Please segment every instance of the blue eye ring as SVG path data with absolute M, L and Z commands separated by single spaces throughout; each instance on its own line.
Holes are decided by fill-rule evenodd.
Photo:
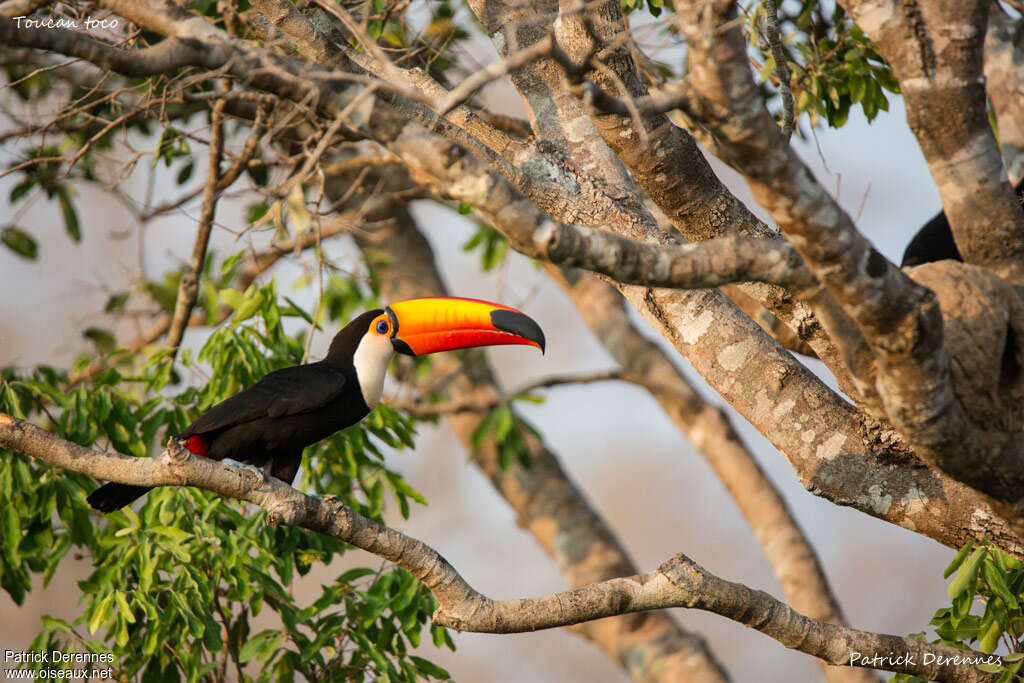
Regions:
M 389 323 L 385 320 L 379 320 L 376 326 L 376 329 L 379 334 L 387 334 L 389 330 Z

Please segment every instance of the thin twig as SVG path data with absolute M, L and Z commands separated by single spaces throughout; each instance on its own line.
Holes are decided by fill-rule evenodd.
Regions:
M 481 401 L 473 397 L 448 401 L 425 404 L 420 401 L 389 402 L 389 407 L 407 412 L 417 417 L 430 417 L 455 414 L 465 412 L 486 412 L 539 389 L 561 386 L 620 380 L 636 383 L 643 382 L 639 378 L 628 375 L 620 370 L 613 370 L 577 375 L 562 375 L 545 378 L 525 385 L 513 391 L 486 401 Z
M 212 131 L 210 143 L 209 172 L 205 187 L 202 207 L 196 235 L 193 245 L 189 264 L 181 278 L 175 307 L 167 337 L 167 345 L 172 351 L 172 357 L 176 354 L 192 311 L 198 297 L 199 279 L 202 272 L 219 196 L 220 165 L 223 152 L 223 112 L 226 101 L 222 99 L 215 102 L 211 111 Z
M 767 35 L 775 63 L 776 74 L 779 80 L 779 92 L 782 99 L 783 109 L 782 132 L 787 139 L 792 135 L 795 123 L 794 112 L 794 103 L 790 84 L 791 76 L 787 64 L 785 51 L 782 44 L 781 35 L 777 12 L 776 0 L 765 0 Z

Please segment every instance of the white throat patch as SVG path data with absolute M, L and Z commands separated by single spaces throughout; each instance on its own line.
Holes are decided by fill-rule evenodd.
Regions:
M 380 400 L 387 369 L 394 352 L 390 338 L 372 333 L 372 331 L 363 336 L 353 356 L 353 364 L 365 403 L 372 410 Z

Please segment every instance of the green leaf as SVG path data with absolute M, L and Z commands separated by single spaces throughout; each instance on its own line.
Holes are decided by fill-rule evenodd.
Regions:
M 30 177 L 14 187 L 9 194 L 9 201 L 12 205 L 25 197 L 28 193 L 36 184 L 34 178 Z
M 982 574 L 990 590 L 1001 599 L 1009 609 L 1015 610 L 1019 609 L 1019 603 L 1008 587 L 1003 577 L 1002 571 L 996 566 L 991 558 L 983 563 L 983 569 Z
M 68 623 L 62 619 L 52 617 L 48 615 L 43 615 L 40 619 L 41 625 L 44 629 L 54 631 L 65 633 L 72 633 L 72 628 Z
M 125 595 L 122 591 L 118 590 L 114 592 L 115 601 L 118 603 L 119 612 L 127 623 L 135 623 L 136 619 L 128 603 Z
M 259 222 L 268 212 L 269 208 L 266 203 L 254 203 L 249 205 L 246 207 L 245 218 L 247 223 L 252 224 Z
M 175 143 L 183 139 L 182 133 L 172 126 L 168 126 L 161 134 L 154 155 L 152 165 L 155 167 L 162 158 L 166 167 L 170 167 L 176 154 L 177 149 L 181 147 Z
M 947 594 L 951 599 L 955 599 L 968 590 L 973 584 L 976 578 L 979 566 L 986 555 L 986 549 L 982 547 L 975 550 L 960 568 L 955 579 L 949 585 L 947 589 Z
M 11 250 L 23 258 L 30 260 L 37 260 L 38 256 L 38 245 L 35 239 L 26 232 L 12 225 L 7 225 L 0 232 L 0 241 Z
M 57 191 L 57 195 L 66 231 L 75 243 L 80 242 L 82 237 L 78 218 L 76 210 L 71 200 L 71 190 L 65 186 L 60 186 Z
M 104 307 L 104 313 L 111 313 L 120 310 L 128 300 L 129 296 L 129 292 L 122 292 L 111 295 L 108 299 Z
M 225 289 L 220 291 L 219 296 L 225 303 L 236 310 L 233 320 L 235 324 L 246 320 L 256 314 L 265 303 L 263 292 L 255 285 L 252 285 L 243 293 L 233 289 Z
M 314 323 L 312 316 L 304 310 L 293 300 L 289 296 L 284 296 L 285 301 L 289 304 L 291 308 L 283 310 L 281 314 L 288 315 L 294 314 L 302 318 L 312 326 Z
M 83 336 L 90 340 L 95 346 L 98 352 L 102 354 L 107 354 L 113 351 L 116 347 L 116 339 L 113 334 L 106 330 L 93 327 L 87 329 L 83 332 Z
M 957 553 L 949 565 L 945 570 L 943 576 L 944 579 L 952 575 L 968 555 L 974 547 L 975 541 L 972 539 L 967 542 Z
M 8 505 L 5 510 L 4 547 L 4 552 L 8 559 L 8 562 L 12 565 L 20 564 L 20 557 L 18 553 L 18 549 L 21 543 L 22 535 L 18 510 L 12 505 Z
M 409 655 L 412 662 L 420 672 L 432 677 L 444 680 L 452 678 L 446 670 L 423 658 L 413 655 Z
M 989 653 L 993 652 L 998 645 L 999 638 L 1003 631 L 998 619 L 994 617 L 983 634 L 978 640 L 979 648 L 982 652 Z
M 114 597 L 112 593 L 98 603 L 89 621 L 88 626 L 89 633 L 96 633 L 106 620 L 110 613 L 114 602 Z
M 190 161 L 186 165 L 181 168 L 176 177 L 176 183 L 179 185 L 185 184 L 191 177 L 194 170 L 194 163 Z
M 219 298 L 226 304 L 237 311 L 242 305 L 245 298 L 243 293 L 235 289 L 224 289 L 219 292 Z
M 239 652 L 239 661 L 244 664 L 257 655 L 260 655 L 259 659 L 266 659 L 269 650 L 275 647 L 280 643 L 282 636 L 281 631 L 265 630 L 248 640 L 242 647 Z
M 159 535 L 165 536 L 178 543 L 192 536 L 190 533 L 174 527 L 162 526 L 155 526 L 148 529 L 151 533 Z

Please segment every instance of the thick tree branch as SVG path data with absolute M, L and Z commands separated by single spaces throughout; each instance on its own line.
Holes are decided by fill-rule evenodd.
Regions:
M 683 235 L 694 242 L 733 233 L 750 237 L 770 238 L 775 235 L 740 203 L 717 178 L 690 136 L 675 126 L 664 115 L 640 112 L 647 143 L 642 143 L 632 114 L 596 114 L 592 118 L 603 140 L 627 168 L 631 177 Z M 636 99 L 643 98 L 649 93 L 640 78 L 629 50 L 630 40 L 620 4 L 612 2 L 599 2 L 586 5 L 589 30 L 559 31 L 559 42 L 574 61 L 592 52 L 595 37 L 602 44 L 601 61 L 604 67 L 590 74 L 605 92 Z M 742 290 L 763 305 L 805 339 L 838 378 L 846 375 L 845 367 L 813 314 L 782 289 L 762 284 L 747 284 Z M 496 0 L 478 0 L 483 9 L 473 9 L 489 31 L 500 30 L 501 15 L 495 16 L 491 6 L 501 6 Z M 649 230 L 641 234 L 628 234 L 633 238 L 666 242 L 663 236 Z M 563 17 L 576 10 L 578 0 L 562 0 Z M 652 315 L 664 315 L 664 311 L 652 311 Z
M 603 274 L 620 283 L 653 287 L 685 289 L 709 288 L 731 283 L 754 281 L 780 285 L 797 294 L 818 285 L 797 252 L 786 241 L 746 238 L 735 236 L 723 237 L 678 247 L 668 247 L 632 241 L 609 232 L 549 221 L 535 229 L 533 240 L 536 251 L 533 255 L 565 267 L 575 267 Z
M 60 28 L 42 28 L 18 27 L 17 21 L 12 19 L 0 19 L 0 42 L 12 45 L 41 49 L 84 59 L 102 68 L 131 77 L 143 77 L 162 74 L 187 66 L 197 66 L 214 69 L 224 64 L 216 53 L 210 53 L 194 42 L 172 38 L 152 47 L 133 50 L 123 50 L 98 41 L 82 33 Z
M 792 648 L 837 664 L 866 665 L 854 655 L 906 652 L 914 655 L 910 662 L 884 662 L 883 668 L 939 681 L 995 681 L 996 675 L 978 671 L 973 664 L 999 659 L 907 638 L 870 633 L 809 619 L 765 593 L 714 576 L 681 554 L 675 557 L 654 572 L 595 583 L 569 591 L 536 598 L 495 601 L 475 591 L 441 555 L 422 542 L 365 518 L 334 500 L 306 496 L 281 481 L 193 455 L 174 442 L 158 457 L 140 458 L 97 452 L 67 441 L 16 418 L 0 413 L 0 446 L 74 472 L 121 483 L 143 486 L 194 486 L 255 504 L 267 510 L 269 524 L 297 526 L 345 541 L 406 568 L 428 587 L 441 604 L 434 616 L 434 623 L 472 632 L 512 633 L 564 626 L 615 615 L 672 607 L 690 607 L 713 612 L 751 627 Z M 964 657 L 978 658 L 964 664 Z
M 950 478 L 928 471 L 912 460 L 888 431 L 865 427 L 856 412 L 767 337 L 755 323 L 727 303 L 719 293 L 704 290 L 685 292 L 618 286 L 625 295 L 719 393 L 777 447 L 790 461 L 804 485 L 817 494 L 917 531 L 956 548 L 985 530 L 1003 547 L 1018 555 L 1024 550 L 1019 538 L 980 496 Z M 478 215 L 504 234 L 515 249 L 534 254 L 533 233 L 551 219 L 470 155 L 453 156 L 445 152 L 445 143 L 429 135 L 401 136 L 391 148 L 409 163 L 413 177 L 441 197 L 473 204 Z M 765 405 L 786 406 L 782 411 L 766 411 Z M 720 349 L 731 349 L 735 355 L 721 356 Z
M 880 255 L 855 227 L 852 220 L 814 179 L 771 120 L 753 83 L 740 30 L 732 21 L 736 14 L 732 4 L 693 0 L 682 5 L 680 19 L 690 45 L 693 69 L 689 78 L 697 112 L 719 136 L 721 146 L 731 155 L 730 161 L 751 180 L 756 196 L 771 212 L 817 278 L 825 283 L 842 308 L 841 319 L 822 316 L 834 339 L 840 343 L 870 408 L 879 419 L 891 421 L 920 457 L 963 482 L 1011 507 L 1018 504 L 1024 481 L 1024 456 L 1013 430 L 994 439 L 990 429 L 974 424 L 953 391 L 949 359 L 943 347 L 943 318 L 933 294 Z M 842 322 L 848 317 L 864 336 L 852 335 Z M 1020 509 L 1009 513 L 1020 517 Z
M 679 23 L 688 43 L 691 72 L 675 89 L 685 91 L 686 99 L 678 102 L 689 117 L 711 132 L 715 140 L 715 153 L 746 177 L 756 197 L 787 235 L 799 234 L 801 239 L 796 244 L 805 257 L 821 258 L 819 254 L 806 254 L 804 245 L 816 246 L 816 242 L 805 234 L 824 232 L 858 234 L 848 216 L 816 180 L 788 143 L 788 137 L 780 133 L 764 104 L 750 73 L 744 37 L 735 22 L 736 16 L 733 3 L 697 0 L 680 4 Z M 839 376 L 844 389 L 877 419 L 886 420 L 876 388 L 874 360 L 861 331 L 833 295 L 825 291 L 814 295 L 814 307 L 834 344 L 839 348 L 852 377 L 852 387 Z M 862 250 L 871 247 L 861 237 L 854 252 L 836 243 L 830 234 L 826 242 L 834 255 L 846 255 L 848 263 L 860 263 Z M 842 279 L 846 272 L 838 272 L 833 279 Z
M 710 464 L 750 526 L 793 608 L 807 616 L 832 623 L 846 625 L 839 605 L 831 589 L 816 553 L 780 494 L 735 430 L 724 410 L 704 401 L 662 349 L 639 332 L 629 318 L 621 295 L 608 284 L 589 276 L 575 277 L 569 272 L 561 281 L 568 290 L 585 321 L 611 355 L 623 367 L 623 379 L 636 382 L 647 388 L 673 422 Z M 830 666 L 822 661 L 826 677 L 832 683 L 865 683 L 878 679 L 866 670 Z
M 841 4 L 866 34 L 895 72 L 905 101 L 908 121 L 929 166 L 960 251 L 966 262 L 984 266 L 1013 283 L 1024 284 L 1024 213 L 1006 175 L 999 149 L 988 122 L 985 85 L 982 72 L 984 43 L 991 0 L 959 0 L 955 2 L 896 2 L 892 0 L 839 0 Z
M 808 486 L 835 500 L 843 500 L 879 516 L 912 526 L 918 531 L 957 546 L 987 529 L 1005 548 L 1015 549 L 1019 541 L 982 500 L 940 477 L 912 484 L 921 474 L 908 469 L 890 473 L 869 455 L 886 449 L 892 442 L 886 432 L 866 432 L 855 415 L 787 354 L 768 346 L 760 329 L 711 293 L 684 293 L 626 288 L 628 298 L 718 390 L 785 453 Z M 533 231 L 522 232 L 524 226 L 536 226 L 537 207 L 484 170 L 471 168 L 476 160 L 449 146 L 438 150 L 432 137 L 415 124 L 399 125 L 370 99 L 365 108 L 352 114 L 364 129 L 434 182 L 442 181 L 449 195 L 477 206 L 491 206 L 488 218 L 507 233 L 514 244 L 522 244 Z M 233 53 L 232 72 L 253 86 L 302 103 L 312 93 L 324 114 L 337 116 L 361 90 L 360 86 L 331 87 L 303 72 L 302 63 L 284 58 L 256 57 L 243 50 Z M 166 3 L 108 2 L 103 5 L 157 30 L 188 38 L 211 37 L 209 55 L 234 49 L 207 21 Z M 742 365 L 725 367 L 713 349 L 735 346 L 761 359 L 760 370 Z M 760 407 L 767 402 L 792 406 L 787 412 L 765 415 Z M 940 504 L 921 507 L 908 502 L 923 495 Z M 848 475 L 840 478 L 830 469 L 841 462 Z M 764 382 L 763 372 L 778 376 L 778 381 Z M 835 459 L 840 452 L 851 455 L 855 461 Z M 797 417 L 810 421 L 787 428 Z M 709 324 L 693 327 L 700 319 Z

